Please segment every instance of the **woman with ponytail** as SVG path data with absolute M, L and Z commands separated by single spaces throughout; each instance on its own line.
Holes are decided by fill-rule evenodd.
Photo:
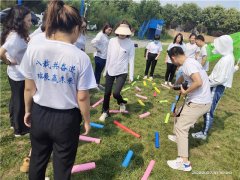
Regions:
M 76 9 L 70 6 L 66 5 L 61 1 L 51 1 L 48 6 L 47 12 L 45 33 L 46 37 L 40 44 L 35 41 L 31 42 L 25 54 L 21 65 L 21 69 L 26 79 L 25 86 L 25 114 L 24 121 L 26 125 L 30 127 L 30 135 L 32 150 L 30 161 L 29 180 L 44 180 L 46 168 L 51 154 L 53 151 L 53 161 L 54 179 L 58 180 L 60 179 L 67 180 L 71 178 L 71 172 L 75 159 L 78 145 L 80 130 L 80 125 L 83 116 L 84 121 L 85 135 L 89 133 L 90 127 L 90 107 L 89 94 L 88 90 L 96 87 L 96 83 L 91 63 L 89 58 L 86 53 L 80 50 L 73 45 L 79 36 L 81 25 L 81 19 Z

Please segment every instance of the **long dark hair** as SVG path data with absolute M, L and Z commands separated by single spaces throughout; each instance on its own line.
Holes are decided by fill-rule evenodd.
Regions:
M 181 38 L 180 42 L 178 43 L 182 45 L 183 41 L 183 35 L 180 33 L 178 33 L 175 37 L 173 41 L 173 43 L 176 43 L 176 40 L 179 35 Z
M 77 9 L 67 5 L 65 5 L 63 1 L 58 1 L 54 0 L 49 3 L 47 11 L 46 24 L 46 36 L 49 37 L 57 31 L 60 31 L 66 33 L 72 33 L 73 29 L 77 26 L 79 27 L 79 31 L 80 30 L 82 22 Z
M 30 14 L 30 10 L 26 7 L 17 5 L 17 6 L 12 7 L 8 13 L 8 14 L 6 17 L 4 22 L 3 23 L 3 30 L 1 36 L 1 45 L 5 43 L 7 37 L 11 31 L 13 31 L 17 32 L 20 37 L 23 38 L 27 43 L 29 40 L 29 34 L 28 29 L 25 28 L 24 19 L 26 16 L 26 15 Z
M 102 32 L 105 34 L 106 29 L 111 28 L 112 28 L 112 25 L 108 24 L 110 23 L 105 23 L 102 29 Z

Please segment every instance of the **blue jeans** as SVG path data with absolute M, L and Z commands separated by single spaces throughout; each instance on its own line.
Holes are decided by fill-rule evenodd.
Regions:
M 211 88 L 212 104 L 210 110 L 210 111 L 203 116 L 204 118 L 204 126 L 202 131 L 206 136 L 207 134 L 211 128 L 212 126 L 214 113 L 217 107 L 218 103 L 223 95 L 224 94 L 225 86 L 221 85 L 217 85 L 219 86 L 213 87 Z
M 97 56 L 95 56 L 95 75 L 96 83 L 99 84 L 100 84 L 101 74 L 104 68 L 106 63 L 106 59 L 103 59 Z

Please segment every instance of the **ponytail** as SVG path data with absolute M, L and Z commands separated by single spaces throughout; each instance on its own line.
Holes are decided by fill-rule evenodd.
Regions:
M 79 15 L 78 10 L 75 8 L 64 4 L 64 2 L 59 0 L 54 0 L 49 3 L 47 11 L 46 23 L 46 36 L 49 37 L 57 31 L 60 31 L 66 33 L 71 33 L 76 26 L 81 27 L 81 19 Z

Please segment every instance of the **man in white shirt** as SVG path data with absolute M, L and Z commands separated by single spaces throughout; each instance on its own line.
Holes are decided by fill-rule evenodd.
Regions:
M 209 62 L 207 60 L 207 49 L 206 51 L 207 44 L 205 44 L 205 40 L 203 36 L 202 35 L 198 35 L 196 38 L 196 43 L 199 48 L 200 46 L 200 51 L 198 57 L 197 56 L 197 61 L 201 64 L 206 72 L 209 71 Z
M 228 35 L 224 35 L 214 40 L 215 53 L 223 55 L 222 56 L 222 58 L 218 61 L 209 77 L 210 84 L 211 88 L 212 103 L 210 111 L 204 115 L 204 126 L 202 130 L 202 131 L 196 133 L 192 133 L 193 138 L 206 140 L 208 133 L 212 126 L 214 113 L 218 103 L 223 95 L 224 92 L 226 88 L 231 88 L 232 86 L 233 76 L 234 72 L 238 70 L 239 67 L 237 66 L 234 67 L 233 45 L 233 39 Z
M 181 84 L 184 80 L 188 81 L 189 86 L 185 91 L 181 85 L 181 94 L 187 95 L 187 99 L 185 104 L 182 110 L 178 115 L 175 120 L 174 129 L 175 137 L 174 135 L 170 135 L 169 139 L 177 143 L 178 153 L 178 158 L 174 160 L 167 161 L 167 164 L 173 169 L 185 171 L 191 171 L 192 169 L 191 165 L 188 159 L 189 156 L 188 151 L 188 135 L 190 127 L 195 124 L 198 119 L 210 109 L 211 103 L 211 99 L 210 86 L 206 72 L 204 71 L 202 67 L 195 59 L 186 57 L 182 48 L 178 47 L 172 47 L 168 52 L 168 54 L 174 64 L 178 66 L 182 66 L 183 71 L 183 75 L 179 79 L 176 84 Z

